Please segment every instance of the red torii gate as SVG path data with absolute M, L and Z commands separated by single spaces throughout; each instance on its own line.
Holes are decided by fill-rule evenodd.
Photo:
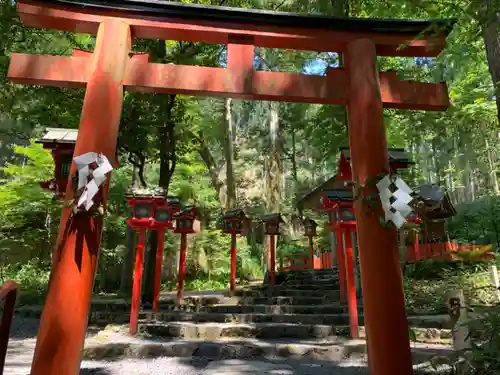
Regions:
M 348 107 L 349 132 L 354 181 L 362 183 L 368 178 L 389 170 L 386 140 L 382 108 L 445 110 L 449 105 L 446 84 L 401 81 L 394 72 L 377 72 L 376 56 L 436 56 L 444 47 L 450 21 L 417 21 L 332 18 L 230 8 L 186 5 L 161 1 L 139 2 L 91 0 L 74 2 L 70 0 L 18 0 L 16 8 L 25 26 L 69 31 L 97 35 L 94 53 L 77 52 L 72 56 L 12 54 L 8 75 L 9 80 L 17 83 L 86 88 L 74 156 L 90 152 L 99 152 L 114 160 L 124 90 L 199 95 L 217 95 L 243 99 L 287 101 L 343 105 Z M 53 269 L 40 327 L 31 375 L 78 375 L 102 230 L 102 218 L 80 213 L 72 217 L 71 208 L 64 208 L 55 254 L 58 260 Z M 370 357 L 369 362 L 371 373 L 377 375 L 410 375 L 412 370 L 400 268 L 398 262 L 395 231 L 381 227 L 376 215 L 367 215 L 357 201 L 355 205 L 364 297 L 365 320 Z M 190 41 L 228 45 L 227 68 L 172 65 L 150 63 L 148 55 L 131 53 L 131 38 Z M 344 53 L 345 69 L 329 68 L 325 77 L 274 72 L 253 71 L 254 46 Z M 70 177 L 65 199 L 71 199 L 74 189 Z M 439 30 L 430 35 L 429 31 L 437 25 Z M 107 192 L 104 187 L 103 200 L 105 204 Z M 71 174 L 76 170 L 73 162 Z

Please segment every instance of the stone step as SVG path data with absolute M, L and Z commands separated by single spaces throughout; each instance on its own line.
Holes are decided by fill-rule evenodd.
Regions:
M 235 295 L 242 297 L 265 297 L 269 296 L 282 297 L 300 297 L 305 295 L 312 297 L 318 297 L 329 296 L 338 299 L 339 297 L 339 292 L 338 288 L 330 290 L 310 290 L 306 291 L 298 289 L 277 289 L 257 290 L 244 290 L 236 291 Z
M 319 360 L 333 363 L 349 359 L 366 362 L 366 344 L 364 340 L 354 340 L 336 337 L 325 340 L 293 340 L 279 339 L 275 340 L 265 339 L 256 340 L 249 338 L 231 339 L 231 338 L 214 341 L 200 340 L 172 340 L 162 341 L 133 338 L 117 330 L 117 326 L 111 329 L 103 330 L 93 337 L 88 339 L 82 354 L 84 360 L 106 361 L 124 359 L 138 359 L 168 357 L 180 357 L 187 358 L 202 357 L 213 360 L 222 359 L 253 359 Z M 412 351 L 413 363 L 419 368 L 423 368 L 424 363 L 434 356 L 443 356 L 452 353 L 452 347 L 444 345 L 434 345 L 412 344 Z
M 339 289 L 340 285 L 338 282 L 332 282 L 332 281 L 321 283 L 310 281 L 304 282 L 291 281 L 276 286 L 272 289 L 293 289 L 306 291 L 313 290 L 334 290 Z M 261 288 L 264 289 L 266 288 Z
M 291 297 L 274 297 L 270 298 L 264 297 L 243 297 L 240 302 L 241 305 L 309 305 L 316 306 L 326 304 L 331 304 L 339 301 L 339 293 L 330 293 L 321 297 L 308 296 L 306 292 L 301 296 Z
M 267 339 L 320 340 L 329 340 L 342 337 L 348 338 L 350 331 L 348 325 L 306 324 L 280 323 L 222 323 L 210 322 L 204 323 L 182 322 L 154 322 L 139 320 L 139 336 L 135 338 L 150 339 L 163 341 L 173 339 L 200 340 L 213 340 L 217 341 L 240 338 Z M 417 343 L 438 344 L 451 345 L 451 329 L 412 327 L 416 335 Z M 112 327 L 121 332 L 128 332 L 128 322 L 117 326 L 121 322 L 115 321 Z M 360 325 L 359 330 L 360 338 L 365 338 L 365 327 Z M 110 327 L 102 322 L 98 324 L 92 323 L 95 327 Z
M 278 271 L 276 275 L 290 277 L 295 276 L 295 277 L 299 276 L 316 275 L 321 275 L 338 274 L 338 271 L 336 267 L 331 268 L 317 269 L 311 270 L 313 269 L 294 270 Z
M 314 306 L 310 305 L 218 305 L 205 308 L 207 312 L 236 314 L 241 313 L 250 313 L 273 314 L 315 314 L 319 315 L 324 314 L 335 314 L 347 312 L 347 306 L 343 306 L 338 303 L 336 304 Z M 360 305 L 358 310 L 362 310 L 362 305 Z
M 255 313 L 187 312 L 179 311 L 173 312 L 142 312 L 138 315 L 140 320 L 152 323 L 179 322 L 206 323 L 210 322 L 215 323 L 282 323 L 316 325 L 349 325 L 349 317 L 347 313 L 325 314 L 289 314 L 283 313 L 277 314 Z M 446 332 L 442 338 L 440 333 L 435 330 L 450 329 L 452 324 L 447 316 L 440 316 L 422 316 L 408 317 L 408 322 L 411 327 L 418 330 L 418 334 L 429 339 L 448 339 Z M 90 324 L 94 324 L 100 326 L 116 323 L 124 324 L 129 321 L 130 314 L 103 312 L 95 312 L 90 317 Z M 364 317 L 363 313 L 358 313 L 358 320 L 360 326 L 364 325 Z
M 210 323 L 285 323 L 314 325 L 318 324 L 323 325 L 345 325 L 349 324 L 349 319 L 348 314 L 333 314 L 325 315 L 303 314 L 257 314 L 253 313 L 245 314 L 217 313 L 201 312 L 190 313 L 179 311 L 181 312 L 161 312 L 157 313 L 147 312 L 143 312 L 139 314 L 139 319 L 149 322 L 162 323 L 175 322 Z M 104 324 L 119 323 L 126 323 L 130 314 L 100 312 L 92 315 L 91 319 L 91 323 L 101 326 Z M 359 315 L 360 324 L 363 324 L 363 316 Z
M 181 322 L 159 323 L 152 323 L 140 321 L 139 328 L 139 332 L 146 335 L 158 338 L 175 338 L 194 339 L 217 340 L 224 338 L 233 338 L 237 337 L 252 338 L 266 338 L 270 339 L 281 338 L 308 339 L 322 339 L 334 336 L 347 336 L 349 330 L 347 326 L 325 325 L 316 324 L 312 325 L 285 323 L 256 323 L 252 324 L 244 323 L 203 323 Z

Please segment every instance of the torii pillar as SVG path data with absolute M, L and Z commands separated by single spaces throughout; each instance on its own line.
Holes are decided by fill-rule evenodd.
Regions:
M 359 198 L 354 203 L 357 227 L 367 342 L 369 350 L 369 366 L 371 374 L 384 375 L 409 375 L 413 373 L 407 321 L 406 317 L 402 276 L 399 264 L 396 232 L 394 228 L 384 228 L 379 222 L 379 217 L 383 212 L 366 212 Z M 350 85 L 348 103 L 348 122 L 353 178 L 356 184 L 364 184 L 370 178 L 389 171 L 389 164 L 386 135 L 383 117 L 383 108 L 377 64 L 375 46 L 370 39 L 358 39 L 349 43 L 345 56 Z
M 80 373 L 81 348 L 84 341 L 87 327 L 89 310 L 102 231 L 103 218 L 83 213 L 72 215 L 72 208 L 64 208 L 61 218 L 58 245 L 53 255 L 56 259 L 54 263 L 44 309 L 42 315 L 31 373 L 35 375 L 76 374 Z M 123 99 L 123 82 L 126 65 L 131 46 L 130 26 L 119 20 L 110 18 L 103 21 L 98 30 L 95 49 L 91 58 L 91 72 L 87 85 L 81 116 L 78 136 L 75 148 L 74 157 L 89 152 L 103 153 L 110 161 L 114 160 Z M 68 201 L 73 195 L 73 189 L 70 178 L 66 194 Z M 107 193 L 104 188 L 102 204 L 106 203 Z M 76 171 L 74 162 L 71 171 L 71 175 Z

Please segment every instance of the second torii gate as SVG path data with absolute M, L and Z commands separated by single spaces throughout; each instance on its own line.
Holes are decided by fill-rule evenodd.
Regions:
M 369 178 L 389 170 L 383 108 L 445 110 L 449 105 L 446 84 L 400 81 L 395 72 L 377 72 L 376 56 L 436 56 L 445 47 L 445 38 L 449 30 L 449 21 L 418 21 L 333 18 L 241 9 L 178 4 L 159 0 L 137 2 L 125 1 L 17 0 L 18 13 L 25 26 L 69 31 L 97 35 L 94 53 L 77 51 L 71 56 L 12 54 L 8 78 L 17 83 L 86 88 L 74 156 L 90 152 L 102 153 L 114 161 L 124 90 L 195 95 L 217 95 L 242 99 L 288 101 L 348 106 L 349 136 L 354 181 L 362 184 Z M 102 218 L 80 213 L 73 215 L 71 208 L 65 208 L 61 218 L 58 245 L 54 252 L 58 259 L 53 269 L 31 371 L 31 375 L 78 375 L 102 230 Z M 395 231 L 380 227 L 378 216 L 365 213 L 360 202 L 355 202 L 370 369 L 372 375 L 411 375 L 412 367 L 400 269 L 398 263 Z M 150 63 L 148 55 L 131 53 L 132 38 L 191 41 L 228 45 L 227 68 L 221 68 Z M 329 68 L 325 77 L 253 70 L 255 46 L 344 53 L 345 68 Z M 70 177 L 65 199 L 71 199 L 74 189 Z M 103 204 L 108 193 L 103 189 Z M 76 171 L 73 163 L 71 175 Z

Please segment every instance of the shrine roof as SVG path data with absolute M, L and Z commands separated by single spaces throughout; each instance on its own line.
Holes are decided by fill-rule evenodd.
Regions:
M 285 223 L 280 213 L 269 213 L 271 214 L 266 214 L 262 216 L 261 220 L 264 222 L 271 221 L 277 221 L 280 223 Z
M 225 219 L 233 219 L 238 218 L 242 219 L 246 218 L 245 212 L 241 209 L 237 208 L 237 209 L 230 210 L 224 213 L 223 213 L 222 217 L 223 221 Z
M 390 162 L 397 162 L 409 164 L 415 164 L 415 162 L 411 159 L 410 154 L 406 152 L 404 148 L 388 148 L 389 163 Z M 349 148 L 340 148 L 340 150 L 345 156 L 347 160 L 350 160 L 350 152 Z
M 443 187 L 431 184 L 425 184 L 415 187 L 414 192 L 425 202 L 425 206 L 421 208 L 420 214 L 425 218 L 431 220 L 440 220 L 452 217 L 456 215 L 456 210 L 447 191 Z
M 216 21 L 268 26 L 296 27 L 312 29 L 339 30 L 358 32 L 381 33 L 387 33 L 396 32 L 400 34 L 406 34 L 417 35 L 422 33 L 429 34 L 438 30 L 446 34 L 450 32 L 455 22 L 453 19 L 378 19 L 347 17 L 336 17 L 313 14 L 303 14 L 233 7 L 213 6 L 201 4 L 187 4 L 162 0 L 117 0 L 112 2 L 104 0 L 36 0 L 40 5 L 45 3 L 58 6 L 70 6 L 84 8 L 88 10 L 128 12 L 142 15 L 175 19 Z
M 324 189 L 323 192 L 325 195 L 329 200 L 340 201 L 352 201 L 353 199 L 353 194 L 352 189 Z
M 54 128 L 46 128 L 46 132 L 41 138 L 36 141 L 36 143 L 45 143 L 66 144 L 75 144 L 77 137 L 78 133 L 78 129 Z

